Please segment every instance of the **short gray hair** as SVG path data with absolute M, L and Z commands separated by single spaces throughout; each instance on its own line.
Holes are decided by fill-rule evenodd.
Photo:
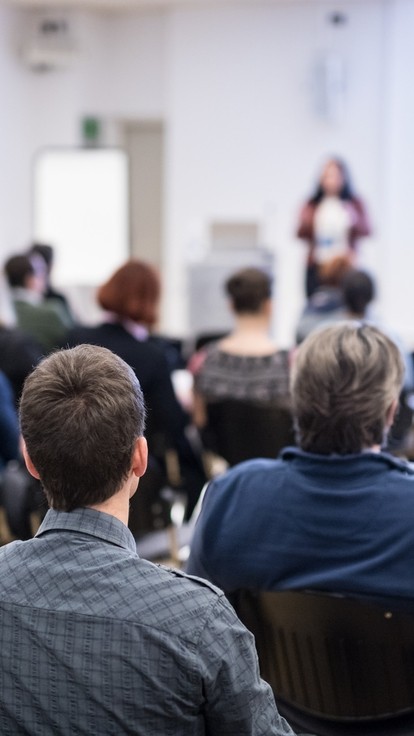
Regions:
M 394 400 L 398 398 L 404 377 L 404 364 L 399 349 L 392 340 L 376 327 L 356 322 L 342 322 L 312 332 L 298 350 L 291 377 L 292 403 L 299 443 L 304 450 L 321 454 L 342 454 L 357 453 L 376 444 L 383 444 L 387 420 L 387 414 Z

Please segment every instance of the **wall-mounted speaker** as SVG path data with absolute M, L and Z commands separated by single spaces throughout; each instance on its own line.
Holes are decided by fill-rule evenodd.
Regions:
M 27 16 L 27 22 L 21 52 L 22 59 L 33 71 L 46 72 L 67 67 L 75 60 L 78 51 L 72 22 L 69 16 L 64 13 L 51 11 L 33 12 Z

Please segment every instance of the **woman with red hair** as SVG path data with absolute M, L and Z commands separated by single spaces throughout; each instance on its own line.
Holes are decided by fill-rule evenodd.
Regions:
M 105 284 L 100 287 L 97 294 L 97 301 L 103 309 L 115 316 L 115 321 L 119 321 L 142 326 L 143 330 L 147 332 L 154 326 L 158 319 L 158 308 L 161 290 L 159 274 L 152 265 L 138 260 L 130 260 L 118 269 Z
M 107 313 L 103 323 L 93 327 L 77 326 L 70 331 L 64 345 L 71 347 L 84 343 L 106 347 L 121 357 L 135 372 L 140 382 L 148 409 L 146 434 L 150 453 L 162 462 L 164 447 L 172 447 L 177 451 L 183 483 L 183 489 L 187 495 L 186 518 L 190 516 L 205 480 L 205 476 L 201 460 L 194 451 L 184 432 L 189 419 L 177 401 L 172 384 L 166 355 L 161 344 L 149 334 L 157 321 L 161 287 L 159 275 L 153 265 L 137 260 L 129 260 L 115 272 L 107 282 L 100 287 L 97 293 L 97 302 Z

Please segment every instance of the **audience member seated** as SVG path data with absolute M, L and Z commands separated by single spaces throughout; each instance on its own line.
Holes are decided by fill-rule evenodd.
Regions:
M 412 423 L 413 410 L 409 405 L 414 383 L 413 366 L 411 356 L 407 351 L 401 337 L 392 330 L 385 329 L 383 325 L 376 324 L 387 333 L 400 349 L 405 364 L 405 377 L 395 421 L 388 435 L 386 447 L 388 451 L 398 453 L 405 452 L 407 442 Z M 346 275 L 343 280 L 342 286 L 345 317 L 356 319 L 373 324 L 377 323 L 369 313 L 369 306 L 375 298 L 375 283 L 369 274 L 361 270 L 351 269 Z
M 191 515 L 206 479 L 201 459 L 186 437 L 186 429 L 189 419 L 177 401 L 172 385 L 168 363 L 162 347 L 149 337 L 149 329 L 157 322 L 160 291 L 160 282 L 156 270 L 150 265 L 137 260 L 130 260 L 115 272 L 112 276 L 99 290 L 97 295 L 98 303 L 107 313 L 105 320 L 102 324 L 92 327 L 79 326 L 72 329 L 64 340 L 64 345 L 73 346 L 85 343 L 106 347 L 118 355 L 132 367 L 140 382 L 148 408 L 147 436 L 151 455 L 162 464 L 166 444 L 177 451 L 183 484 L 182 489 L 187 495 L 188 501 L 186 509 L 187 518 Z
M 146 468 L 147 448 L 143 435 L 145 411 L 142 393 L 133 371 L 117 356 L 102 348 L 85 346 L 56 352 L 41 362 L 25 383 L 21 405 L 21 423 L 27 467 L 42 483 L 51 507 L 34 540 L 12 543 L 0 549 L 0 660 L 1 673 L 0 734 L 33 734 L 69 736 L 76 734 L 164 734 L 226 736 L 293 736 L 292 730 L 278 712 L 269 686 L 260 679 L 253 637 L 246 631 L 222 592 L 207 583 L 138 558 L 133 537 L 127 527 L 129 503 Z
M 50 299 L 44 300 L 43 295 L 46 285 L 46 271 L 45 266 L 40 257 L 24 255 L 15 255 L 8 259 L 5 265 L 5 273 L 10 287 L 18 325 L 22 331 L 32 336 L 42 347 L 44 352 L 48 352 L 59 345 L 71 324 L 58 301 Z
M 12 460 L 16 460 L 19 456 L 19 430 L 18 419 L 14 403 L 14 399 L 12 389 L 6 375 L 0 370 L 0 474 L 8 462 Z
M 57 300 L 65 314 L 69 323 L 74 323 L 75 321 L 68 301 L 65 295 L 61 292 L 56 290 L 51 283 L 51 276 L 54 260 L 54 254 L 53 247 L 50 245 L 36 242 L 32 244 L 28 252 L 29 257 L 33 256 L 40 257 L 43 261 L 46 270 L 45 287 L 43 294 L 44 300 Z
M 300 318 L 296 330 L 296 343 L 299 344 L 317 327 L 346 318 L 346 309 L 344 305 L 344 297 L 342 283 L 346 275 L 352 268 L 351 262 L 348 257 L 336 256 L 318 267 L 318 279 L 319 285 L 309 298 Z
M 188 572 L 208 579 L 230 593 L 241 588 L 256 590 L 296 589 L 316 589 L 349 593 L 414 598 L 412 563 L 414 552 L 412 521 L 414 514 L 414 467 L 381 451 L 387 432 L 392 424 L 403 379 L 404 369 L 400 351 L 390 338 L 373 326 L 351 322 L 343 322 L 315 331 L 298 347 L 292 377 L 292 403 L 297 425 L 299 448 L 286 448 L 277 460 L 253 460 L 239 465 L 212 482 L 207 489 L 191 546 Z
M 22 462 L 19 445 L 19 424 L 11 386 L 5 374 L 0 371 L 0 503 L 3 508 L 10 531 L 16 538 L 27 538 L 31 537 L 30 512 L 39 505 L 39 496 L 40 490 L 38 482 L 31 478 Z
M 371 312 L 370 307 L 376 296 L 375 282 L 369 273 L 352 267 L 349 261 L 338 257 L 327 263 L 321 268 L 321 277 L 324 285 L 317 290 L 309 300 L 308 305 L 305 309 L 297 329 L 297 342 L 301 343 L 310 332 L 320 326 L 326 326 L 330 323 L 346 320 L 354 319 L 374 324 L 385 330 L 400 349 L 405 363 L 405 371 L 404 390 L 412 390 L 414 383 L 412 361 L 406 350 L 400 337 L 392 330 L 385 329 L 384 325 L 380 324 Z
M 363 270 L 351 269 L 343 276 L 341 286 L 344 314 L 348 319 L 366 320 L 369 317 L 368 312 L 368 308 L 375 298 L 375 285 L 371 276 Z
M 221 340 L 208 344 L 191 359 L 189 367 L 194 374 L 194 421 L 202 429 L 207 423 L 206 404 L 228 399 L 233 399 L 263 405 L 281 402 L 285 405 L 289 405 L 289 352 L 278 349 L 276 344 L 269 335 L 272 308 L 271 299 L 271 277 L 265 272 L 256 268 L 246 268 L 232 275 L 225 284 L 235 322 L 234 330 Z
M 19 432 L 17 416 L 17 410 L 25 379 L 42 357 L 44 350 L 32 337 L 15 328 L 0 324 L 0 375 L 1 379 L 0 394 L 1 411 L 0 442 L 0 502 L 3 507 L 10 532 L 15 538 L 26 539 L 32 536 L 31 512 L 35 511 L 39 516 L 43 514 L 43 497 L 39 483 L 29 476 L 25 468 L 19 451 Z
M 17 408 L 25 379 L 39 361 L 44 353 L 42 347 L 31 336 L 26 334 L 15 328 L 5 326 L 0 323 L 0 369 L 7 376 L 13 390 L 14 398 Z

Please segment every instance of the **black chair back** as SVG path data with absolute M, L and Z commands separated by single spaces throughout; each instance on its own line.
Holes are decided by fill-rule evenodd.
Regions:
M 245 460 L 257 457 L 275 458 L 283 447 L 294 444 L 293 420 L 290 410 L 284 406 L 275 404 L 269 405 L 261 405 L 231 399 L 208 403 L 207 408 L 207 426 L 202 432 L 202 440 L 206 449 L 212 450 L 222 457 L 232 466 Z
M 234 605 L 241 619 L 255 636 L 262 676 L 271 684 L 279 709 L 293 727 L 323 736 L 353 736 L 364 734 L 372 736 L 414 734 L 414 601 L 403 609 L 401 601 L 389 600 L 380 601 L 359 599 L 324 593 L 308 592 L 263 592 L 256 594 L 241 590 L 234 599 Z

